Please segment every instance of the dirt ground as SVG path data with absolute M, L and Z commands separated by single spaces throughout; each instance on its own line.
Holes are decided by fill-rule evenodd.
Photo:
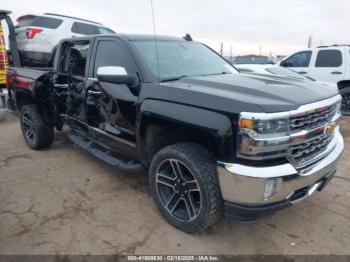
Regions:
M 349 150 L 347 146 L 340 162 L 337 174 L 323 192 L 315 194 L 302 204 L 283 210 L 271 217 L 250 225 L 228 224 L 224 219 L 203 233 L 191 235 L 183 233 L 173 228 L 162 219 L 148 193 L 146 172 L 136 175 L 124 175 L 72 145 L 66 138 L 66 133 L 57 133 L 55 143 L 49 150 L 39 151 L 30 150 L 25 144 L 20 133 L 18 120 L 12 114 L 1 112 L 0 117 L 0 254 L 350 254 L 350 163 Z M 346 143 L 350 144 L 350 119 L 343 119 L 342 130 Z

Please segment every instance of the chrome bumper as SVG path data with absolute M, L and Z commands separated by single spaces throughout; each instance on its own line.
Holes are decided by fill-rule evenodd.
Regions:
M 339 131 L 339 127 L 334 131 L 334 136 L 329 146 L 332 147 L 329 154 L 320 160 L 308 167 L 303 169 L 297 169 L 290 163 L 269 167 L 261 167 L 247 166 L 239 164 L 218 162 L 218 166 L 217 170 L 222 194 L 224 200 L 234 203 L 246 205 L 260 205 L 269 204 L 277 202 L 289 200 L 292 204 L 296 203 L 312 194 L 321 185 L 320 181 L 326 176 L 335 172 L 337 163 L 340 157 L 344 147 L 343 139 Z M 266 194 L 266 188 L 272 180 L 274 186 L 272 194 L 267 199 Z M 304 195 L 298 192 L 303 189 Z

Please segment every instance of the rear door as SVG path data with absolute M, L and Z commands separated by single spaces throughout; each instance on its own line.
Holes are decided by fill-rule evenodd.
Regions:
M 322 49 L 316 51 L 316 58 L 310 71 L 309 75 L 313 78 L 317 80 L 328 82 L 335 83 L 344 79 L 344 77 L 346 66 L 344 54 L 344 48 L 338 48 L 334 49 L 330 48 Z
M 86 93 L 85 85 L 87 80 L 86 76 L 87 74 L 87 64 L 90 53 L 90 40 L 81 40 L 83 41 L 72 42 L 68 42 L 63 45 L 59 51 L 60 53 L 64 54 L 64 58 L 60 66 L 63 67 L 58 69 L 54 76 L 53 83 L 54 87 L 56 90 L 56 94 L 68 94 L 65 98 L 65 104 L 62 100 L 58 105 L 66 104 L 66 108 L 61 108 L 57 111 L 63 112 L 69 116 L 70 123 L 75 128 L 87 131 L 86 124 L 87 119 L 86 114 L 86 109 L 85 105 Z
M 310 63 L 312 55 L 312 51 L 308 50 L 304 51 L 302 51 L 294 54 L 289 57 L 282 62 L 281 61 L 281 66 L 286 67 L 300 74 L 308 76 L 310 72 Z

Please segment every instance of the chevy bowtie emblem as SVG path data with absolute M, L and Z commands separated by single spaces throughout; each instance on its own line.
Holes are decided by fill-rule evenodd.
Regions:
M 336 127 L 336 124 L 332 124 L 328 126 L 325 128 L 325 134 L 327 132 L 328 135 L 332 135 L 333 134 Z

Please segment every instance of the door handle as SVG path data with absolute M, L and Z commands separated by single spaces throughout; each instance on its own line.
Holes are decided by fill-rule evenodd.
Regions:
M 305 71 L 301 71 L 297 73 L 301 74 L 307 74 L 307 72 Z
M 338 74 L 338 75 L 343 73 L 339 71 L 334 71 L 330 73 L 333 74 Z
M 97 96 L 101 95 L 101 92 L 99 91 L 88 90 L 88 95 Z
M 66 88 L 64 89 L 68 88 L 68 84 L 54 84 L 54 87 L 59 88 Z

